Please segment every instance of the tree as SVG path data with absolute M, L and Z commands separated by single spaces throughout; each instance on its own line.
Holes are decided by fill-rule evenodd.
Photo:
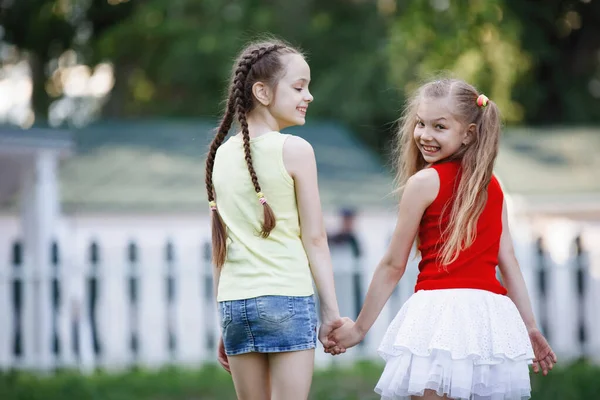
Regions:
M 106 0 L 6 0 L 0 3 L 0 25 L 5 33 L 3 40 L 17 47 L 22 56 L 28 60 L 31 69 L 33 82 L 32 105 L 38 119 L 46 119 L 52 96 L 47 89 L 48 79 L 57 67 L 51 63 L 56 60 L 69 49 L 76 50 L 78 58 L 83 62 L 95 59 L 90 46 L 95 38 L 102 36 L 103 32 L 111 26 L 117 24 L 132 12 L 134 2 L 112 0 L 107 2 Z
M 0 24 L 4 29 L 5 34 L 4 40 L 16 46 L 25 56 L 29 62 L 32 74 L 33 86 L 32 101 L 34 109 L 39 114 L 45 115 L 51 100 L 44 89 L 47 78 L 45 67 L 51 59 L 57 57 L 65 50 L 71 46 L 75 33 L 75 28 L 68 20 L 70 11 L 54 0 L 29 0 L 27 1 L 3 1 L 0 16 Z
M 520 25 L 502 10 L 502 0 L 477 0 L 465 2 L 433 1 L 421 0 L 407 3 L 395 19 L 390 30 L 389 60 L 393 80 L 407 94 L 412 92 L 422 81 L 437 75 L 441 71 L 445 71 L 445 75 L 459 77 L 473 84 L 498 104 L 509 122 L 522 122 L 524 115 L 523 106 L 513 99 L 512 90 L 517 80 L 530 66 L 529 57 L 521 51 L 519 41 Z
M 600 119 L 600 60 L 598 56 L 600 49 L 600 0 L 547 0 L 542 3 L 530 0 L 506 0 L 506 6 L 519 22 L 522 28 L 519 38 L 523 51 L 527 52 L 531 61 L 530 69 L 514 84 L 514 98 L 522 104 L 525 111 L 524 121 L 531 124 L 598 123 Z
M 393 0 L 307 0 L 299 2 L 283 0 L 0 0 L 0 22 L 5 32 L 5 40 L 17 46 L 30 59 L 34 80 L 33 105 L 38 115 L 46 114 L 50 103 L 60 90 L 47 83 L 57 67 L 55 60 L 69 48 L 76 52 L 78 61 L 92 66 L 109 59 L 114 66 L 116 84 L 103 111 L 105 117 L 218 117 L 221 113 L 234 57 L 247 41 L 271 33 L 305 50 L 312 72 L 311 89 L 316 98 L 309 111 L 311 117 L 331 119 L 348 124 L 366 144 L 384 151 L 405 97 L 423 80 L 441 71 L 466 79 L 499 104 L 507 121 L 514 124 L 587 123 L 600 121 L 600 62 L 596 54 L 600 49 L 600 0 L 471 0 L 467 1 L 419 0 L 404 2 Z
M 378 131 L 385 128 L 399 106 L 397 92 L 389 90 L 385 46 L 386 28 L 376 6 L 369 2 L 356 4 L 342 0 L 323 2 L 312 0 L 301 2 L 290 2 L 286 0 L 229 2 L 210 0 L 199 2 L 192 0 L 150 0 L 140 5 L 131 17 L 107 31 L 97 42 L 96 53 L 115 62 L 117 73 L 117 83 L 107 111 L 111 115 L 126 116 L 167 116 L 182 117 L 203 115 L 217 117 L 221 112 L 234 57 L 246 42 L 269 32 L 305 50 L 312 70 L 312 90 L 316 98 L 310 110 L 311 117 L 320 117 L 342 121 L 351 126 L 368 143 L 375 146 L 382 145 Z

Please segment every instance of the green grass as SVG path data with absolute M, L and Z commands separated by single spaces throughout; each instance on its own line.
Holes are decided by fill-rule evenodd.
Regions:
M 91 376 L 83 376 L 73 372 L 64 371 L 49 377 L 42 377 L 27 373 L 13 372 L 0 374 L 0 400 L 7 400 L 201 400 L 236 400 L 231 377 L 218 366 L 207 366 L 198 370 L 166 369 L 152 372 L 141 370 L 118 374 L 97 373 Z M 316 371 L 311 391 L 310 400 L 374 400 L 379 398 L 372 390 L 383 368 L 382 364 L 366 363 L 358 363 L 350 367 L 340 367 Z M 548 400 L 584 400 L 600 399 L 600 367 L 580 362 L 565 368 L 556 368 L 549 377 L 532 376 L 533 399 Z

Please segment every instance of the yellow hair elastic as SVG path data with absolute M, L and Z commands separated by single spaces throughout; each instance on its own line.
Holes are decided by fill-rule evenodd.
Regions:
M 263 205 L 268 202 L 266 198 L 262 192 L 257 192 L 256 194 L 258 198 L 260 203 Z

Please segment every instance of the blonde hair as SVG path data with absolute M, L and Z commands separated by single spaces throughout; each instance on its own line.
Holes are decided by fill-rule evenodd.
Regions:
M 417 109 L 422 98 L 451 98 L 451 111 L 455 118 L 462 123 L 465 130 L 471 124 L 475 124 L 476 128 L 472 140 L 451 157 L 460 160 L 462 173 L 456 189 L 456 196 L 454 202 L 444 206 L 442 217 L 450 207 L 449 223 L 442 233 L 440 240 L 442 244 L 439 256 L 439 260 L 444 267 L 457 259 L 460 252 L 472 245 L 476 237 L 477 222 L 487 202 L 487 188 L 491 179 L 495 160 L 498 152 L 501 121 L 499 110 L 494 102 L 489 100 L 486 107 L 477 106 L 478 91 L 472 86 L 461 80 L 445 78 L 429 82 L 420 87 L 408 101 L 400 121 L 394 153 L 397 164 L 396 182 L 401 191 L 409 178 L 427 165 L 413 137 L 416 120 Z

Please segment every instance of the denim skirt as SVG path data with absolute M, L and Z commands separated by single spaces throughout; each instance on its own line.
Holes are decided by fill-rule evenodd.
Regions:
M 225 351 L 227 355 L 237 355 L 251 352 L 268 353 L 296 351 L 316 348 L 317 335 L 317 319 L 314 295 L 303 297 L 281 296 L 264 296 L 248 299 L 219 302 L 219 312 Z

